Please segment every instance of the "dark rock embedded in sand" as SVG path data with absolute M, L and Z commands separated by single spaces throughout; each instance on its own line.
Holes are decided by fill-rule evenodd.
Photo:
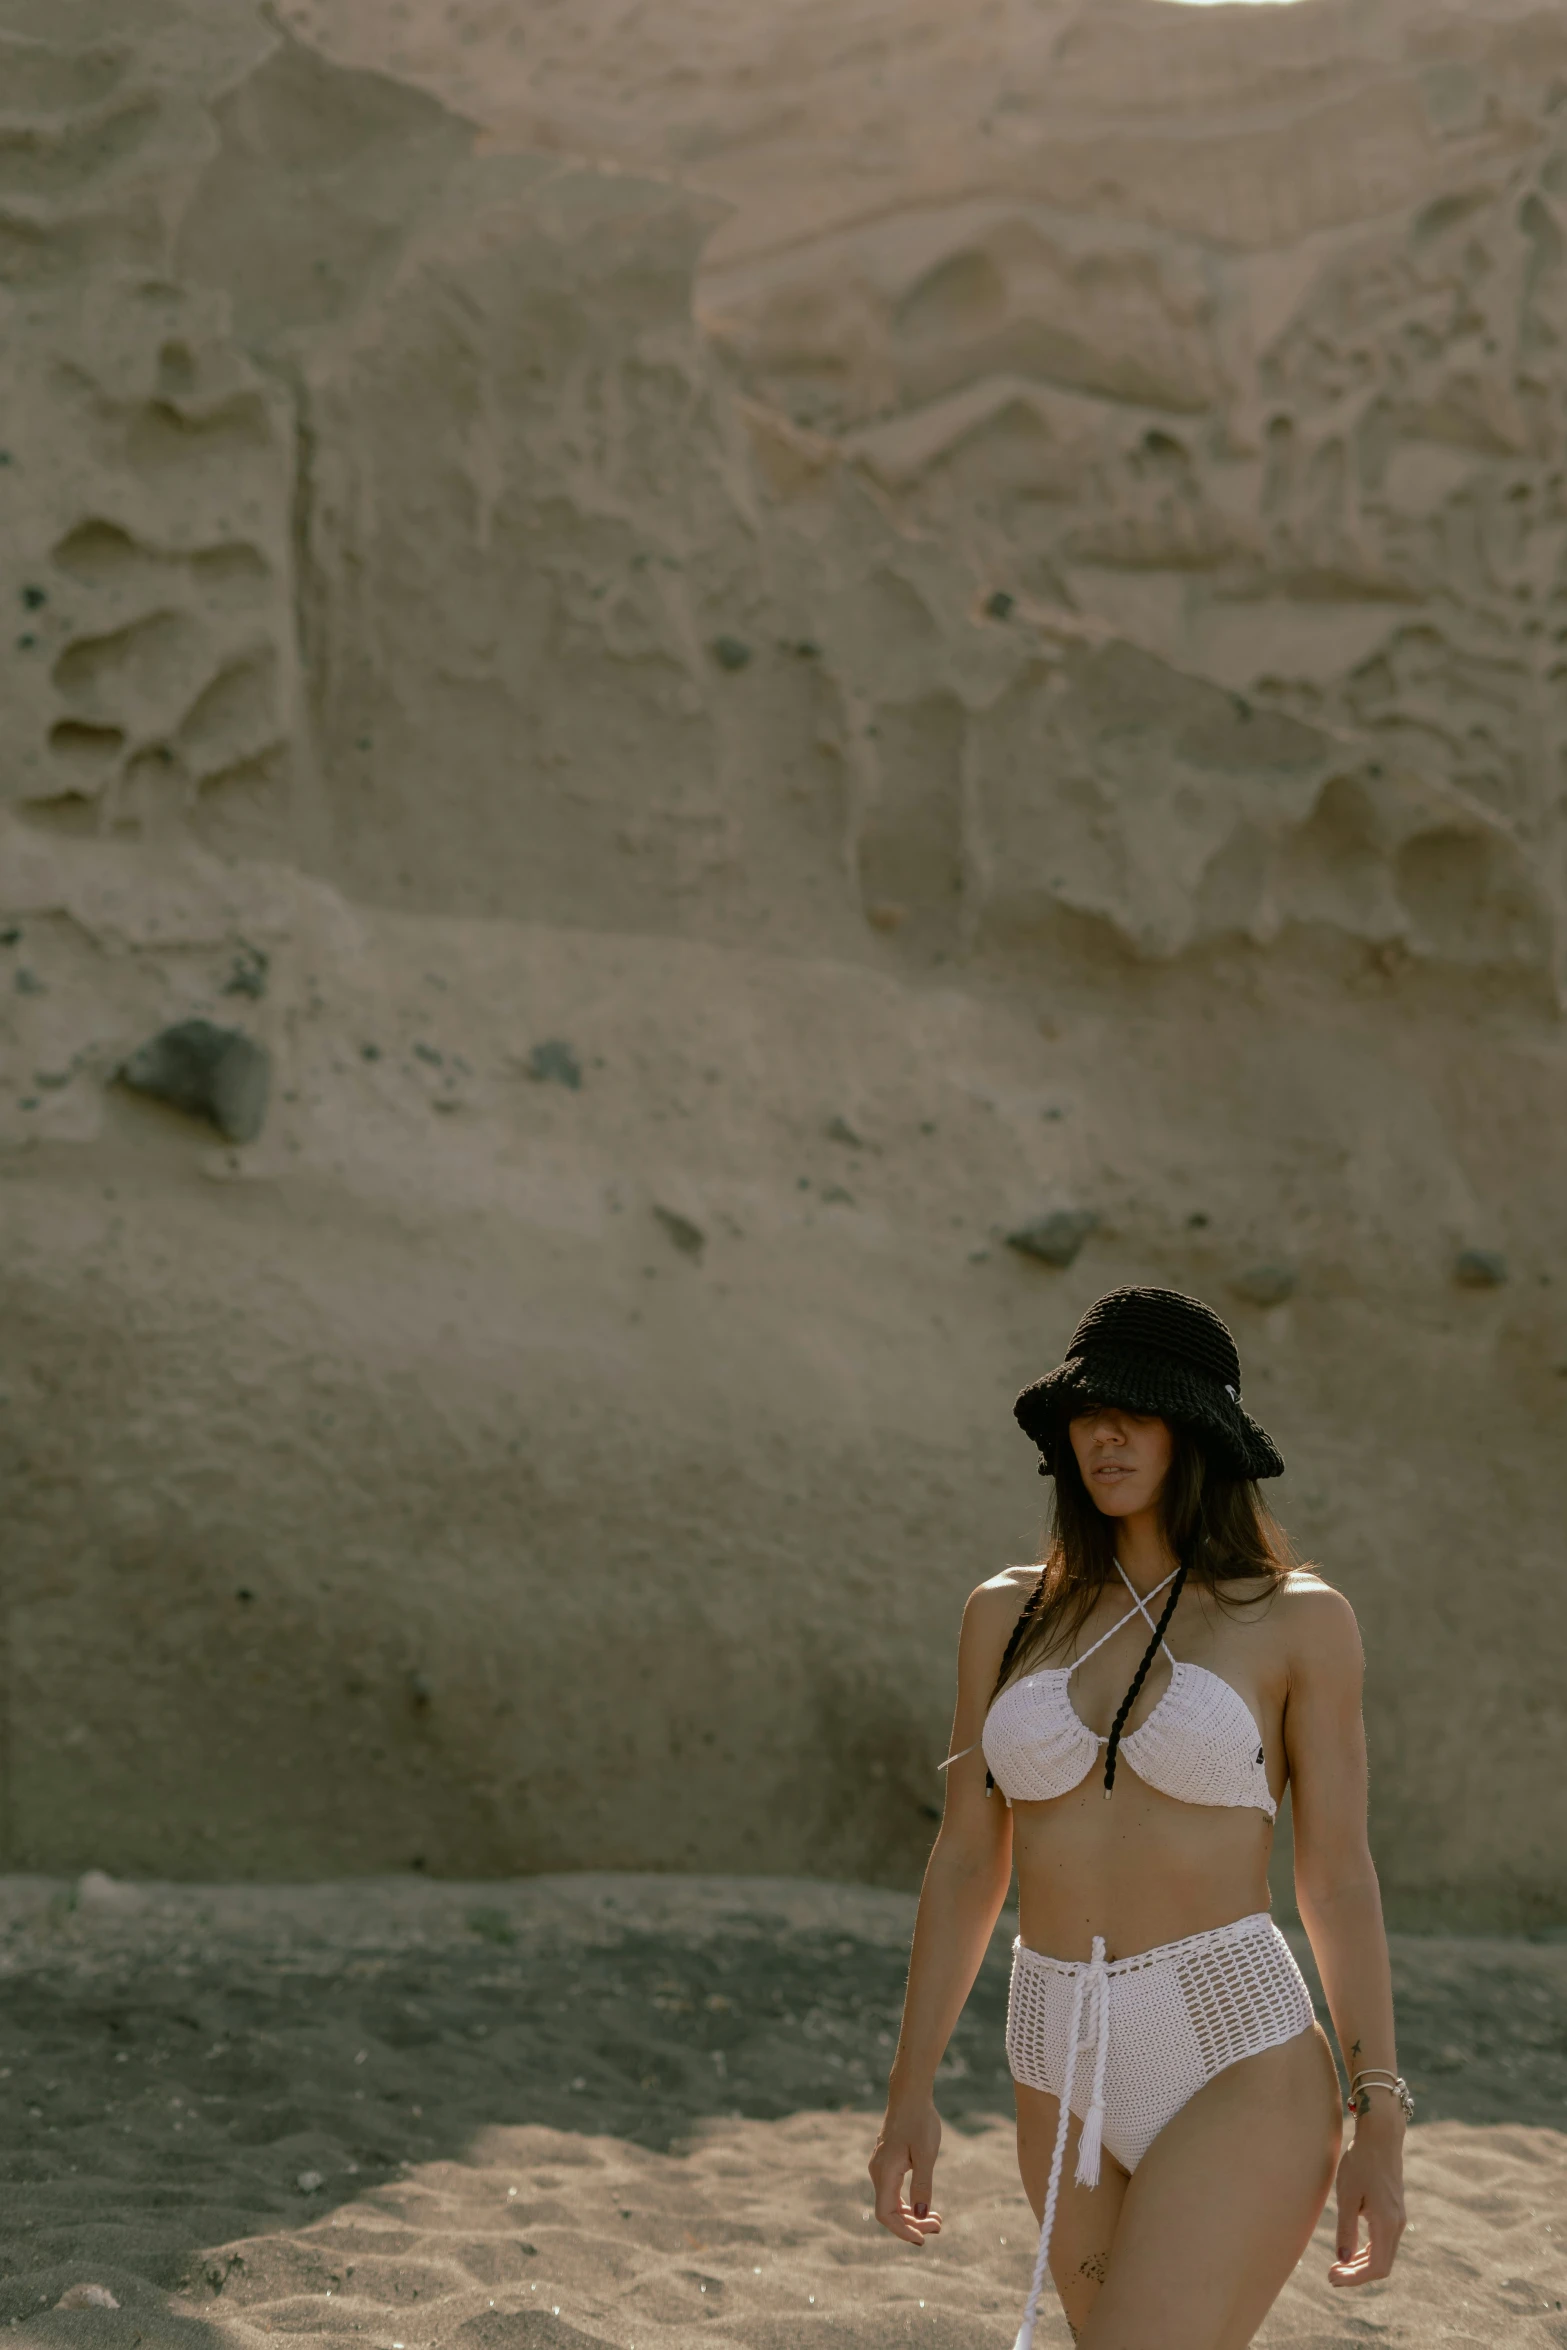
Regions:
M 1072 1264 L 1086 1239 L 1098 1227 L 1099 1219 L 1095 1212 L 1087 1210 L 1059 1210 L 1006 1235 L 1007 1245 L 1020 1253 L 1037 1259 L 1056 1268 L 1066 1268 Z
M 654 1213 L 672 1242 L 681 1252 L 698 1258 L 704 1249 L 706 1236 L 701 1227 L 677 1211 L 655 1203 Z
M 752 657 L 751 647 L 742 640 L 727 634 L 722 634 L 713 641 L 711 648 L 714 657 L 721 667 L 730 672 L 737 672 L 748 665 Z
M 243 944 L 234 957 L 229 975 L 221 991 L 226 995 L 237 995 L 259 1000 L 267 993 L 270 959 L 266 951 Z
M 582 1082 L 581 1064 L 573 1047 L 566 1040 L 550 1039 L 533 1047 L 526 1065 L 526 1074 L 534 1082 L 556 1082 L 572 1090 L 580 1090 Z
M 1508 1269 L 1505 1256 L 1499 1251 L 1471 1248 L 1460 1251 L 1454 1267 L 1455 1279 L 1463 1286 L 1483 1288 L 1500 1286 L 1508 1280 Z
M 165 1029 L 129 1057 L 118 1074 L 128 1088 L 160 1100 L 185 1113 L 207 1119 L 230 1142 L 247 1143 L 259 1136 L 265 1119 L 270 1087 L 270 1057 L 265 1047 L 242 1032 L 196 1017 Z

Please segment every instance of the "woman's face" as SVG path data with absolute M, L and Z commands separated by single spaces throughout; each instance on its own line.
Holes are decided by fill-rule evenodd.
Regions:
M 1116 1407 L 1102 1407 L 1073 1417 L 1069 1424 L 1070 1441 L 1087 1490 L 1102 1514 L 1125 1519 L 1154 1506 L 1171 1461 L 1174 1443 L 1169 1425 L 1162 1418 L 1135 1414 Z

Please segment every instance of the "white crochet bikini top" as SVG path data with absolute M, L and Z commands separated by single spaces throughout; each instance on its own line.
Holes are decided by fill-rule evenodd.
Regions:
M 1247 1703 L 1229 1683 L 1203 1667 L 1177 1660 L 1163 1642 L 1172 1670 L 1167 1688 L 1140 1728 L 1121 1739 L 1119 1754 L 1145 1783 L 1176 1799 L 1205 1806 L 1258 1808 L 1274 1819 L 1277 1808 L 1268 1789 L 1262 1736 Z M 1008 1801 L 1046 1801 L 1070 1792 L 1090 1773 L 1108 1740 L 1089 1731 L 1071 1704 L 1067 1685 L 1076 1669 L 1136 1616 L 1153 1626 L 1148 1608 L 1117 1561 L 1117 1568 L 1136 1605 L 1071 1665 L 1028 1673 L 1002 1691 L 988 1712 L 980 1742 L 990 1773 Z M 1174 1578 L 1173 1571 L 1147 1597 L 1152 1600 Z

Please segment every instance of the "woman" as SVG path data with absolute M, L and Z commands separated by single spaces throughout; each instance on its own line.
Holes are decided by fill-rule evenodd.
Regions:
M 1062 1366 L 1023 1392 L 1015 1411 L 1055 1483 L 1054 1533 L 1043 1569 L 1011 1568 L 974 1591 L 964 1613 L 946 1807 L 921 1896 L 886 2115 L 870 2165 L 881 2224 L 913 2246 L 940 2230 L 930 2196 L 940 2136 L 933 2079 L 1017 1868 L 1020 1901 L 1006 2039 L 1016 2090 L 1020 2173 L 1042 2230 L 1017 2350 L 1028 2350 L 1047 2265 L 1080 2350 L 1241 2350 L 1305 2250 L 1338 2171 L 1337 2286 L 1386 2277 L 1403 2227 L 1400 2150 L 1411 2103 L 1396 2070 L 1390 1976 L 1377 1882 L 1367 1843 L 1360 1644 L 1351 1607 L 1312 1571 L 1297 1568 L 1254 1483 L 1284 1468 L 1272 1441 L 1239 1405 L 1239 1358 L 1225 1323 L 1199 1301 L 1148 1287 L 1111 1292 L 1085 1314 Z M 1350 2078 L 1354 2139 L 1341 2157 L 1337 2074 L 1293 1957 L 1267 1913 L 1267 1861 L 1276 1806 L 1292 1786 L 1297 1894 Z

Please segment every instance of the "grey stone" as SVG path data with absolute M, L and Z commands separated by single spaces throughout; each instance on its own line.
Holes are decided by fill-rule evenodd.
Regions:
M 1501 1252 L 1475 1248 L 1461 1250 L 1456 1260 L 1454 1271 L 1456 1280 L 1463 1286 L 1480 1288 L 1499 1287 L 1508 1280 L 1507 1260 Z
M 721 667 L 730 672 L 738 672 L 748 665 L 752 658 L 751 647 L 743 641 L 731 635 L 723 634 L 714 639 L 711 648 L 714 657 Z
M 1251 1304 L 1264 1308 L 1273 1307 L 1286 1301 L 1295 1292 L 1298 1277 L 1294 1268 L 1281 1264 L 1263 1264 L 1251 1268 L 1236 1276 L 1231 1285 L 1236 1294 Z
M 841 1115 L 835 1115 L 828 1123 L 825 1129 L 827 1137 L 854 1149 L 863 1148 L 863 1140 Z
M 246 1034 L 197 1017 L 166 1028 L 131 1056 L 118 1074 L 125 1085 L 191 1115 L 206 1118 L 229 1142 L 248 1143 L 261 1134 L 270 1092 L 270 1055 L 264 1046 Z
M 89 1869 L 77 1879 L 74 1889 L 74 1906 L 77 1910 L 106 1914 L 114 1913 L 126 1915 L 140 1913 L 147 1905 L 147 1896 L 140 1886 L 114 1878 L 100 1869 Z
M 705 1245 L 705 1234 L 699 1226 L 679 1212 L 655 1203 L 654 1213 L 674 1245 L 683 1253 L 693 1257 L 700 1257 Z
M 1058 1210 L 1006 1235 L 1007 1246 L 1060 1270 L 1072 1264 L 1086 1239 L 1098 1227 L 1099 1219 L 1095 1212 L 1087 1210 Z
M 573 1047 L 565 1040 L 553 1039 L 538 1044 L 531 1050 L 526 1067 L 527 1077 L 536 1082 L 556 1082 L 572 1090 L 580 1090 L 582 1082 L 581 1064 Z
M 270 958 L 264 950 L 243 943 L 234 957 L 229 976 L 222 991 L 225 995 L 260 999 L 266 994 Z
M 991 593 L 986 602 L 985 609 L 988 616 L 1003 621 L 1010 617 L 1015 607 L 1015 597 L 1006 590 L 996 590 Z

